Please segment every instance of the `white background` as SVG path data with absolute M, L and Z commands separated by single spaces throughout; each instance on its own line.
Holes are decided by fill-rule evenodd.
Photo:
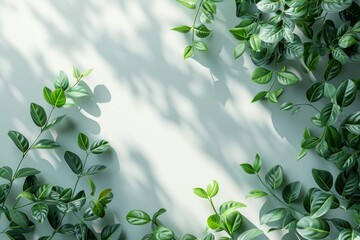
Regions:
M 239 163 L 252 162 L 256 153 L 262 155 L 264 172 L 277 163 L 284 167 L 287 182 L 298 180 L 304 181 L 304 189 L 314 185 L 311 175 L 311 168 L 333 168 L 329 164 L 311 154 L 299 162 L 296 161 L 304 127 L 312 125 L 307 118 L 316 112 L 310 109 L 303 109 L 299 114 L 292 116 L 288 113 L 279 111 L 279 105 L 264 103 L 250 103 L 255 93 L 268 88 L 251 83 L 250 76 L 254 67 L 248 57 L 233 60 L 233 48 L 236 42 L 227 30 L 237 24 L 233 1 L 220 2 L 215 25 L 209 26 L 215 30 L 208 42 L 210 52 L 196 54 L 195 59 L 183 60 L 183 49 L 189 42 L 190 36 L 169 30 L 173 27 L 184 24 L 191 25 L 194 12 L 183 7 L 174 1 L 157 0 L 107 1 L 0 1 L 0 87 L 1 115 L 0 120 L 1 164 L 15 167 L 21 155 L 6 134 L 11 129 L 22 132 L 32 141 L 38 132 L 29 115 L 29 102 L 46 105 L 42 98 L 42 86 L 52 87 L 52 81 L 59 70 L 63 70 L 71 76 L 73 64 L 81 69 L 94 68 L 93 72 L 85 81 L 92 93 L 90 97 L 79 102 L 79 109 L 60 110 L 54 114 L 68 113 L 68 119 L 51 133 L 63 146 L 55 151 L 33 151 L 23 164 L 41 169 L 47 182 L 73 187 L 76 178 L 62 159 L 65 149 L 80 153 L 76 146 L 76 136 L 80 131 L 89 135 L 91 139 L 107 139 L 111 144 L 113 150 L 104 155 L 92 157 L 91 163 L 102 163 L 108 165 L 108 170 L 93 179 L 100 188 L 112 187 L 115 197 L 108 210 L 106 222 L 120 222 L 124 231 L 123 239 L 138 240 L 149 230 L 149 226 L 141 227 L 130 226 L 124 219 L 128 211 L 137 208 L 152 213 L 163 207 L 169 210 L 161 219 L 166 225 L 173 228 L 176 234 L 189 233 L 201 236 L 205 229 L 207 216 L 212 213 L 209 204 L 192 193 L 193 187 L 205 187 L 210 180 L 217 179 L 220 185 L 219 195 L 214 200 L 217 206 L 227 200 L 237 200 L 245 203 L 249 206 L 241 211 L 251 223 L 265 231 L 269 228 L 259 225 L 259 212 L 264 200 L 249 200 L 245 198 L 250 189 L 262 189 L 255 177 L 245 175 L 239 167 Z M 309 83 L 307 79 L 296 87 L 290 87 L 281 101 L 307 102 L 303 93 Z M 273 232 L 263 239 L 280 239 L 281 233 Z M 81 186 L 89 190 L 85 180 Z

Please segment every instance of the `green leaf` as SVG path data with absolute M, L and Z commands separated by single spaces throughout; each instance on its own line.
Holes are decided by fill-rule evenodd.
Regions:
M 41 139 L 36 142 L 32 148 L 35 149 L 53 149 L 59 147 L 60 145 L 56 142 L 52 140 L 48 139 Z
M 250 194 L 247 195 L 246 198 L 260 198 L 268 195 L 267 193 L 261 190 L 252 190 L 251 189 Z
M 77 85 L 71 88 L 67 91 L 67 95 L 73 98 L 77 98 L 84 97 L 89 95 L 88 91 L 85 87 L 80 85 Z
M 232 28 L 228 30 L 230 31 L 230 33 L 238 40 L 242 41 L 247 40 L 248 34 L 245 29 L 241 28 Z
M 273 13 L 280 9 L 281 5 L 282 5 L 280 1 L 260 0 L 256 5 L 259 10 L 264 13 Z
M 71 169 L 75 174 L 80 174 L 83 170 L 83 164 L 79 156 L 72 152 L 68 151 L 66 151 L 64 155 L 64 158 L 67 163 Z
M 301 142 L 301 147 L 304 149 L 311 149 L 313 148 L 319 143 L 320 139 L 316 137 L 312 136 L 310 138 L 304 139 L 302 143 Z
M 172 240 L 174 236 L 173 231 L 163 226 L 158 226 L 154 231 L 154 233 L 153 233 L 156 240 Z
M 285 186 L 285 187 L 282 192 L 282 196 L 284 201 L 289 204 L 290 203 L 292 203 L 299 199 L 301 196 L 301 183 L 298 181 L 294 182 L 293 182 Z
M 319 53 L 311 52 L 305 52 L 303 56 L 305 65 L 306 65 L 310 72 L 311 71 L 315 71 L 318 65 L 320 59 L 320 55 Z
M 332 205 L 334 200 L 334 196 L 330 194 L 325 193 L 321 193 L 317 195 L 316 195 L 312 201 L 311 204 L 311 209 L 310 214 L 311 218 L 318 218 L 322 216 L 328 212 Z
M 294 37 L 292 30 L 288 29 L 290 28 L 285 28 L 284 31 L 284 35 L 285 39 L 288 38 L 292 37 L 293 39 L 294 40 L 288 39 L 289 42 L 284 44 L 284 48 L 282 52 L 283 56 L 287 59 L 291 60 L 298 59 L 303 56 L 304 52 L 304 46 L 301 41 L 299 37 L 296 34 Z M 293 34 L 289 37 L 286 37 L 290 34 Z
M 77 223 L 74 228 L 75 235 L 77 240 L 85 240 L 89 239 L 87 237 L 88 228 L 86 224 L 82 223 Z
M 152 220 L 155 221 L 156 221 L 158 217 L 166 212 L 166 209 L 162 208 L 161 207 L 158 211 L 153 214 Z
M 357 40 L 357 36 L 353 33 L 349 32 L 347 33 L 340 38 L 339 42 L 339 46 L 342 48 L 347 48 L 353 45 L 358 42 Z
M 360 111 L 350 114 L 344 121 L 345 125 L 345 126 L 348 131 L 357 135 L 360 135 Z
M 262 231 L 258 229 L 251 229 L 247 230 L 243 232 L 238 236 L 237 240 L 250 240 L 254 239 L 259 236 L 263 234 L 263 231 Z
M 351 105 L 354 101 L 356 97 L 357 91 L 357 87 L 353 81 L 349 79 L 348 79 L 341 84 L 337 90 L 336 99 L 337 104 L 342 108 Z
M 25 136 L 23 135 L 19 132 L 12 130 L 11 129 L 8 133 L 8 135 L 21 152 L 24 153 L 27 151 L 29 147 L 29 143 Z
M 280 165 L 276 165 L 266 174 L 265 179 L 266 184 L 274 190 L 280 187 L 283 181 L 283 170 L 281 166 Z
M 203 1 L 202 4 L 202 8 L 203 8 L 209 12 L 215 14 L 216 14 L 216 8 L 217 8 L 215 3 L 211 1 Z
M 112 189 L 108 188 L 109 189 L 105 189 L 101 191 L 99 195 L 98 200 L 101 204 L 105 205 L 111 202 L 113 197 Z
M 211 30 L 210 30 L 203 24 L 202 24 L 199 26 L 194 28 L 195 35 L 200 38 L 204 38 L 209 36 L 211 32 Z
M 85 77 L 89 75 L 91 73 L 93 69 L 88 69 L 80 75 L 82 76 L 80 77 Z
M 58 231 L 59 233 L 64 234 L 72 235 L 75 234 L 74 229 L 74 225 L 72 224 L 65 224 L 61 226 Z
M 33 122 L 38 126 L 42 128 L 46 123 L 47 121 L 47 116 L 45 111 L 43 107 L 37 104 L 33 103 L 31 103 L 30 106 L 30 112 Z
M 209 197 L 210 198 L 214 197 L 218 192 L 219 189 L 218 182 L 214 180 L 212 181 L 207 185 L 207 189 L 206 190 L 207 194 Z
M 315 102 L 319 100 L 323 97 L 324 93 L 324 83 L 316 82 L 312 84 L 311 84 L 307 90 L 306 94 L 307 100 L 311 102 Z
M 244 164 L 240 164 L 240 165 L 245 173 L 252 174 L 256 174 L 256 172 L 252 165 L 245 163 Z
M 73 67 L 73 74 L 74 78 L 79 79 L 80 77 L 80 73 L 78 68 L 74 66 Z
M 281 105 L 280 110 L 283 111 L 287 111 L 293 109 L 294 105 L 293 103 L 289 102 L 285 102 Z
M 66 97 L 63 90 L 61 89 L 54 89 L 56 90 L 52 91 L 51 96 L 52 101 L 52 105 L 58 107 L 62 107 L 66 102 Z
M 31 208 L 31 211 L 32 217 L 38 221 L 39 223 L 43 223 L 47 216 L 48 212 L 48 206 L 46 204 L 40 203 L 36 203 L 38 204 L 34 204 Z
M 340 72 L 342 68 L 342 64 L 338 61 L 336 59 L 332 59 L 328 62 L 326 70 L 324 75 L 325 81 L 328 81 L 336 77 Z
M 193 0 L 175 0 L 184 6 L 190 9 L 195 9 L 196 7 L 196 2 Z
M 326 82 L 324 84 L 324 95 L 329 98 L 334 98 L 336 95 L 337 90 L 336 89 L 334 85 Z
M 65 91 L 68 87 L 69 86 L 69 82 L 68 77 L 66 73 L 62 71 L 60 71 L 60 73 L 56 77 L 54 81 L 54 85 L 55 89 L 61 89 Z
M 87 151 L 87 150 L 89 147 L 89 139 L 85 134 L 80 132 L 78 135 L 77 142 L 78 145 L 82 150 Z
M 283 38 L 283 32 L 282 23 L 280 22 L 274 25 L 268 24 L 264 24 L 260 29 L 259 36 L 262 41 L 267 43 L 276 44 L 282 40 Z
M 54 185 L 48 184 L 44 184 L 40 186 L 36 189 L 36 190 L 35 194 L 38 199 L 48 199 L 51 193 L 53 186 Z
M 191 27 L 183 25 L 179 26 L 178 26 L 171 29 L 172 30 L 183 33 L 186 33 L 190 31 L 191 29 Z
M 246 207 L 246 205 L 242 203 L 235 201 L 228 201 L 221 204 L 221 206 L 219 208 L 219 213 L 221 216 L 225 216 L 230 213 L 240 208 Z
M 323 126 L 326 126 L 334 124 L 337 120 L 341 112 L 340 108 L 337 104 L 329 103 L 321 110 L 320 115 L 320 119 Z
M 11 167 L 7 166 L 4 166 L 0 168 L 0 177 L 5 179 L 9 181 L 11 181 L 13 172 Z
M 54 230 L 59 228 L 61 224 L 62 216 L 60 212 L 55 205 L 51 205 L 47 207 L 49 208 L 47 218 L 49 223 Z
M 351 224 L 348 222 L 342 219 L 336 218 L 332 219 L 331 220 L 331 221 L 337 230 L 341 232 L 342 230 L 347 229 L 351 229 Z
M 360 231 L 356 229 L 345 229 L 341 231 L 338 237 L 338 240 L 356 240 L 360 238 Z
M 252 102 L 252 103 L 260 100 L 265 98 L 265 96 L 269 93 L 266 91 L 262 91 L 258 93 L 257 93 L 255 97 L 253 98 L 251 102 Z
M 227 230 L 229 232 L 232 234 L 233 233 L 241 227 L 243 220 L 243 218 L 239 211 L 234 211 L 230 213 L 221 218 L 221 222 L 222 221 L 224 226 Z
M 50 104 L 50 105 L 54 105 L 54 104 L 53 100 L 51 96 L 52 94 L 52 90 L 48 89 L 50 88 L 44 87 L 43 90 L 43 96 L 44 100 Z
M 256 34 L 252 34 L 249 41 L 250 45 L 250 46 L 254 51 L 259 52 L 260 52 L 261 48 L 261 41 L 260 37 Z
M 99 141 L 95 141 L 92 145 L 91 143 L 90 149 L 91 153 L 95 154 L 99 154 L 103 153 L 109 149 L 110 145 L 108 141 L 102 140 L 97 140 Z
M 46 130 L 50 129 L 54 127 L 60 123 L 66 116 L 67 115 L 63 115 L 61 116 L 56 118 L 48 122 L 44 128 L 42 129 Z
M 90 187 L 91 191 L 90 195 L 93 196 L 95 195 L 96 187 L 95 183 L 90 179 L 92 178 L 88 178 L 88 183 Z
M 26 227 L 28 226 L 30 222 L 28 218 L 25 213 L 22 212 L 17 210 L 11 209 L 9 211 L 9 215 L 11 220 L 18 225 L 22 227 Z
M 252 81 L 259 84 L 265 84 L 269 82 L 272 78 L 272 71 L 260 67 L 255 69 L 252 75 Z
M 352 0 L 325 0 L 323 1 L 322 1 L 321 5 L 324 10 L 331 13 L 332 12 L 339 12 L 345 9 L 350 7 L 352 3 Z
M 221 221 L 219 215 L 215 214 L 214 214 L 210 216 L 209 216 L 207 220 L 207 224 L 209 228 L 215 230 L 221 228 Z
M 194 41 L 193 44 L 194 48 L 200 51 L 208 51 L 208 47 L 207 46 L 204 42 L 200 41 Z
M 90 203 L 90 207 L 95 215 L 101 218 L 103 218 L 105 215 L 105 209 L 103 205 L 98 201 L 94 200 L 91 200 Z
M 325 170 L 316 169 L 312 169 L 312 175 L 315 181 L 320 188 L 325 191 L 330 191 L 331 187 L 332 189 L 333 182 L 333 178 L 331 173 Z
M 100 236 L 101 240 L 118 240 L 120 238 L 121 232 L 121 228 L 120 224 L 113 224 L 105 226 L 101 232 Z
M 287 212 L 287 209 L 285 208 L 276 208 L 268 212 L 261 216 L 260 221 L 261 224 L 264 224 L 280 220 L 280 219 L 284 218 Z
M 299 152 L 297 156 L 297 160 L 299 160 L 306 156 L 307 152 L 308 154 L 308 149 L 306 149 L 302 148 Z
M 34 175 L 41 173 L 40 171 L 34 168 L 23 168 L 19 170 L 18 171 L 16 174 L 15 179 L 16 179 L 29 176 Z
M 93 165 L 89 167 L 87 167 L 85 168 L 82 173 L 81 176 L 87 176 L 96 174 L 106 169 L 106 166 L 102 165 Z
M 330 227 L 328 223 L 324 220 L 320 218 L 315 218 L 305 217 L 301 219 L 297 222 L 297 224 L 296 229 L 299 234 L 306 239 L 322 239 L 328 236 L 330 232 Z
M 358 188 L 360 181 L 358 172 L 353 168 L 349 169 L 347 169 L 342 171 L 338 176 L 335 182 L 335 188 L 338 193 L 342 196 L 343 196 L 347 197 L 352 195 Z
M 5 232 L 5 233 L 10 240 L 26 240 L 25 236 L 22 234 L 13 230 L 9 230 Z
M 208 194 L 207 193 L 204 189 L 200 188 L 194 188 L 193 191 L 196 195 L 202 198 L 208 198 Z
M 262 164 L 261 157 L 257 154 L 256 153 L 255 159 L 253 164 L 253 168 L 257 174 L 258 173 L 259 173 L 261 169 Z
M 300 78 L 295 75 L 295 74 L 291 72 L 286 71 L 284 72 L 276 72 L 276 78 L 279 83 L 283 85 L 293 85 L 297 83 L 300 79 Z
M 193 46 L 186 46 L 184 50 L 183 56 L 185 60 L 186 59 L 194 56 L 194 50 Z
M 340 48 L 335 48 L 331 50 L 332 56 L 342 64 L 345 64 L 349 59 L 349 58 L 345 52 Z
M 150 216 L 145 212 L 141 210 L 132 210 L 127 214 L 126 218 L 129 223 L 133 225 L 143 225 L 149 223 L 151 220 Z
M 243 55 L 244 51 L 245 53 L 246 46 L 245 42 L 240 42 L 235 46 L 234 51 L 234 58 L 236 59 Z
M 198 240 L 198 238 L 190 234 L 184 234 L 186 235 L 182 235 L 180 239 L 181 240 Z

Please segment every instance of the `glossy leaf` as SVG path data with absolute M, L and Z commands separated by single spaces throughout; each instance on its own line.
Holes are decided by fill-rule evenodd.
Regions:
M 20 168 L 16 174 L 15 179 L 29 176 L 34 175 L 41 173 L 40 171 L 34 168 L 22 168 L 21 170 Z
M 178 26 L 171 29 L 172 30 L 183 33 L 186 33 L 190 31 L 191 29 L 191 27 L 184 25 L 180 25 L 182 26 Z
M 25 136 L 23 135 L 19 132 L 11 130 L 11 131 L 8 132 L 8 135 L 21 152 L 24 153 L 28 150 L 29 146 L 29 143 Z
M 67 163 L 71 169 L 75 174 L 80 174 L 83 170 L 83 164 L 79 156 L 78 157 L 75 153 L 68 151 L 66 151 L 64 155 L 64 158 Z
M 330 231 L 330 227 L 328 223 L 324 220 L 320 218 L 315 218 L 305 217 L 301 219 L 300 219 L 297 224 L 296 229 L 299 234 L 306 239 L 322 239 L 328 236 Z
M 90 203 L 90 207 L 95 215 L 101 218 L 103 218 L 105 215 L 105 209 L 104 207 L 99 201 L 95 200 L 91 200 Z
M 280 219 L 284 218 L 287 212 L 287 209 L 285 208 L 276 208 L 268 212 L 261 216 L 260 221 L 261 224 L 264 224 L 280 220 Z
M 336 48 L 331 51 L 333 57 L 342 64 L 345 64 L 349 59 L 348 55 L 340 48 Z
M 62 71 L 60 71 L 60 72 L 56 77 L 54 81 L 54 85 L 55 89 L 59 89 L 60 88 L 65 91 L 68 87 L 69 86 L 69 82 L 68 77 L 66 73 Z
M 256 172 L 253 166 L 249 164 L 245 163 L 244 164 L 240 164 L 241 168 L 242 166 L 243 171 L 249 174 L 256 174 Z
M 252 102 L 252 103 L 260 100 L 265 98 L 268 93 L 267 91 L 262 91 L 258 93 L 257 93 L 254 98 L 253 98 L 251 102 Z
M 316 82 L 315 82 L 307 89 L 306 96 L 309 102 L 315 102 L 319 100 L 323 97 L 324 93 L 324 83 Z
M 36 125 L 42 128 L 46 123 L 47 121 L 47 116 L 45 111 L 43 107 L 37 104 L 33 103 L 31 103 L 30 106 L 30 114 L 33 121 Z
M 312 201 L 311 203 L 311 207 L 310 216 L 313 218 L 318 218 L 322 216 L 328 212 L 332 205 L 334 200 L 334 196 L 330 194 L 325 193 L 321 193 L 317 195 L 316 195 Z
M 8 166 L 4 166 L 0 168 L 0 177 L 5 179 L 9 181 L 11 181 L 13 173 L 12 168 Z
M 96 154 L 100 154 L 108 150 L 110 146 L 109 142 L 104 140 L 98 140 L 91 144 L 90 149 L 91 153 Z
M 102 190 L 99 195 L 98 200 L 101 204 L 105 205 L 111 202 L 113 197 L 112 189 L 108 188 L 103 190 Z
M 121 232 L 121 228 L 120 224 L 113 224 L 105 226 L 101 232 L 100 237 L 101 240 L 118 240 L 120 238 Z
M 86 167 L 81 174 L 81 176 L 87 176 L 96 174 L 106 169 L 106 166 L 102 165 L 91 165 L 93 166 Z
M 221 206 L 219 208 L 219 214 L 222 216 L 224 216 L 240 208 L 246 207 L 246 205 L 242 203 L 235 201 L 228 201 L 221 204 Z
M 47 216 L 48 212 L 48 206 L 46 204 L 40 203 L 36 203 L 38 204 L 34 204 L 31 208 L 31 211 L 32 217 L 38 221 L 38 222 L 43 223 L 45 220 Z
M 207 224 L 209 228 L 215 230 L 221 228 L 221 221 L 219 215 L 215 214 L 214 214 L 210 216 L 209 216 L 207 220 Z
M 66 97 L 63 90 L 61 89 L 55 89 L 55 90 L 51 92 L 52 105 L 56 107 L 62 107 L 66 102 Z
M 149 223 L 151 220 L 150 216 L 145 212 L 141 210 L 132 210 L 127 214 L 126 218 L 129 223 L 133 225 L 143 225 Z
M 336 99 L 337 104 L 341 107 L 346 107 L 353 103 L 355 99 L 357 91 L 357 88 L 355 84 L 352 80 L 348 79 L 341 84 L 337 90 Z
M 272 71 L 268 70 L 264 68 L 256 68 L 253 73 L 252 76 L 252 81 L 259 84 L 265 84 L 269 82 L 272 78 Z
M 236 59 L 243 55 L 244 51 L 245 53 L 246 46 L 245 42 L 241 42 L 237 44 L 234 49 L 234 58 Z
M 53 187 L 53 185 L 49 184 L 44 184 L 40 186 L 36 189 L 36 190 L 35 194 L 38 199 L 48 199 L 51 193 L 51 191 Z
M 312 169 L 312 175 L 315 181 L 320 188 L 325 191 L 329 191 L 332 187 L 333 183 L 333 178 L 331 173 L 325 170 L 317 169 Z
M 338 61 L 336 59 L 332 59 L 328 62 L 327 67 L 324 76 L 325 80 L 328 81 L 334 78 L 340 74 L 342 68 L 342 64 Z
M 341 113 L 340 108 L 337 104 L 329 103 L 321 110 L 320 117 L 320 119 L 323 126 L 326 126 L 334 124 L 337 121 L 338 117 L 340 114 Z
M 348 170 L 343 170 L 338 176 L 335 182 L 335 188 L 338 193 L 342 196 L 346 196 L 344 197 L 350 196 L 356 191 L 359 185 L 360 181 L 359 175 L 356 170 L 352 169 L 346 169 Z
M 238 230 L 241 226 L 243 221 L 243 218 L 239 211 L 234 211 L 224 216 L 221 220 L 223 223 L 223 224 L 229 233 L 230 232 L 231 234 Z
M 261 169 L 262 165 L 262 161 L 260 156 L 257 154 L 256 153 L 255 159 L 253 164 L 253 168 L 257 174 L 258 173 L 259 173 Z
M 294 74 L 294 73 L 286 71 L 282 72 L 277 72 L 276 74 L 276 78 L 279 83 L 283 85 L 293 85 L 297 83 L 297 82 L 301 79 Z
M 274 190 L 280 187 L 283 181 L 283 170 L 281 166 L 280 165 L 276 165 L 266 174 L 265 179 L 266 184 L 272 189 Z
M 356 240 L 360 238 L 360 231 L 356 229 L 345 229 L 341 231 L 338 237 L 338 240 Z
M 77 85 L 73 87 L 72 87 L 67 91 L 67 95 L 68 95 L 73 98 L 78 98 L 88 96 L 89 94 L 88 90 L 83 86 L 81 85 Z
M 195 41 L 194 40 L 193 45 L 196 50 L 203 51 L 208 51 L 208 47 L 207 46 L 204 42 L 200 41 Z
M 282 194 L 283 200 L 287 203 L 292 203 L 296 201 L 300 198 L 301 194 L 301 183 L 298 181 L 294 182 L 293 182 L 285 186 L 284 190 L 283 188 Z
M 50 129 L 54 127 L 60 123 L 66 116 L 67 115 L 62 115 L 62 116 L 55 118 L 47 123 L 45 127 L 42 129 L 46 130 Z
M 357 134 L 355 135 L 360 135 L 360 111 L 350 114 L 344 121 L 346 129 L 352 133 Z
M 195 35 L 200 38 L 205 38 L 209 36 L 211 32 L 211 30 L 210 30 L 203 24 L 202 24 L 199 26 L 194 28 Z
M 219 188 L 218 182 L 214 180 L 212 181 L 207 185 L 207 189 L 206 190 L 207 194 L 209 197 L 210 198 L 214 197 L 218 192 Z
M 263 234 L 263 231 L 262 231 L 258 229 L 251 229 L 247 230 L 243 232 L 238 236 L 237 240 L 250 240 L 254 239 L 259 236 Z
M 207 193 L 204 189 L 200 188 L 194 188 L 193 191 L 196 195 L 202 198 L 208 198 L 208 194 Z
M 52 140 L 48 139 L 42 139 L 40 140 L 39 140 L 34 144 L 32 148 L 35 149 L 53 149 L 59 147 L 60 145 L 56 142 Z
M 155 239 L 168 240 L 172 240 L 174 236 L 174 233 L 169 229 L 163 226 L 158 226 L 154 231 L 154 235 Z

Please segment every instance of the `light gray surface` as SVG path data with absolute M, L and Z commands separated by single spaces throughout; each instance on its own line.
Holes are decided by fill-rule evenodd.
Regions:
M 129 209 L 140 208 L 152 213 L 164 206 L 169 212 L 161 219 L 178 233 L 190 233 L 201 235 L 205 227 L 206 217 L 212 211 L 205 201 L 193 196 L 192 187 L 205 186 L 212 178 L 220 182 L 220 191 L 215 203 L 231 199 L 244 202 L 250 206 L 242 212 L 256 226 L 268 230 L 259 224 L 258 215 L 262 200 L 249 201 L 244 198 L 250 189 L 259 187 L 257 180 L 242 173 L 239 163 L 252 161 L 257 152 L 264 158 L 264 170 L 276 164 L 283 164 L 288 181 L 302 180 L 306 187 L 313 185 L 310 173 L 312 167 L 332 169 L 330 165 L 311 154 L 300 162 L 296 161 L 303 128 L 309 126 L 308 115 L 315 113 L 310 109 L 304 109 L 301 114 L 293 116 L 279 111 L 276 105 L 249 102 L 260 88 L 249 80 L 253 66 L 248 57 L 235 61 L 231 58 L 235 42 L 225 28 L 236 25 L 232 0 L 219 4 L 218 18 L 213 27 L 217 29 L 209 41 L 210 53 L 197 55 L 195 60 L 182 60 L 182 51 L 189 39 L 169 30 L 173 26 L 192 23 L 192 12 L 182 7 L 174 1 L 156 0 L 116 1 L 1 1 L 0 16 L 0 95 L 3 111 L 0 121 L 0 139 L 2 150 L 1 165 L 15 165 L 20 155 L 6 135 L 9 129 L 19 130 L 32 139 L 37 133 L 28 113 L 30 102 L 43 103 L 41 93 L 43 85 L 50 85 L 55 74 L 61 69 L 71 74 L 72 64 L 82 69 L 95 68 L 86 83 L 93 93 L 89 99 L 80 101 L 80 112 L 76 109 L 64 110 L 71 117 L 51 134 L 63 144 L 63 148 L 56 151 L 40 151 L 31 153 L 25 164 L 40 167 L 47 178 L 71 186 L 75 179 L 61 160 L 64 150 L 75 150 L 76 136 L 79 131 L 87 133 L 94 139 L 105 139 L 110 141 L 114 151 L 91 161 L 104 161 L 109 167 L 108 172 L 95 179 L 99 186 L 112 187 L 115 194 L 107 221 L 121 221 L 124 231 L 124 239 L 137 240 L 149 229 L 130 226 L 124 219 Z M 281 101 L 292 98 L 297 102 L 304 102 L 305 98 L 293 86 Z M 279 233 L 267 234 L 270 239 L 280 239 Z M 350 69 L 355 77 L 360 71 Z

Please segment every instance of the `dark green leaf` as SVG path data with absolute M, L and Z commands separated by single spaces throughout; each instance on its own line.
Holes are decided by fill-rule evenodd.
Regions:
M 334 200 L 334 196 L 330 194 L 326 193 L 319 193 L 321 194 L 317 194 L 312 201 L 311 204 L 310 216 L 313 218 L 318 218 L 322 216 L 328 212 L 332 205 Z
M 266 91 L 262 91 L 258 93 L 257 93 L 255 97 L 253 98 L 251 102 L 255 102 L 265 98 L 265 96 L 269 93 Z
M 81 160 L 75 153 L 68 151 L 66 151 L 64 155 L 64 158 L 67 163 L 71 169 L 75 174 L 80 174 L 83 170 L 83 164 Z
M 65 224 L 60 227 L 58 232 L 62 234 L 67 234 L 71 235 L 75 233 L 74 231 L 74 227 L 76 227 L 72 224 Z
M 243 220 L 243 218 L 239 211 L 234 211 L 230 213 L 221 218 L 221 222 L 222 221 L 224 226 L 228 232 L 233 233 L 241 227 Z
M 355 84 L 352 80 L 348 79 L 341 84 L 337 90 L 336 99 L 337 104 L 342 108 L 348 106 L 354 102 L 357 92 L 357 88 Z
M 28 150 L 29 146 L 29 143 L 25 136 L 21 134 L 22 133 L 16 131 L 10 130 L 8 133 L 8 135 L 18 148 L 22 153 L 24 153 Z
M 0 168 L 0 177 L 5 179 L 9 181 L 11 181 L 13 172 L 12 170 L 13 169 L 8 166 L 4 166 Z
M 66 98 L 63 90 L 61 89 L 54 89 L 56 90 L 52 91 L 51 96 L 52 102 L 53 104 L 51 105 L 58 107 L 59 107 L 63 106 L 66 102 Z
M 101 238 L 101 240 L 118 240 L 120 237 L 121 233 L 121 229 L 120 224 L 112 224 L 104 227 L 102 231 L 100 236 Z
M 50 129 L 54 127 L 60 123 L 65 117 L 67 115 L 63 115 L 61 116 L 56 118 L 48 122 L 44 128 L 42 129 L 46 130 Z
M 329 172 L 325 170 L 316 169 L 312 169 L 312 175 L 315 181 L 320 188 L 325 191 L 329 191 L 332 187 L 333 183 L 333 178 L 330 172 Z
M 45 87 L 43 89 L 43 97 L 47 103 L 48 102 L 50 105 L 54 105 L 54 103 L 51 94 L 52 96 L 52 92 L 49 88 Z
M 348 131 L 357 135 L 360 135 L 360 111 L 350 114 L 344 121 L 345 125 L 345 126 Z
M 90 203 L 90 207 L 95 215 L 101 218 L 103 218 L 105 215 L 105 209 L 103 205 L 98 201 L 94 200 L 91 200 Z
M 51 193 L 51 191 L 53 187 L 53 185 L 49 184 L 44 184 L 40 186 L 36 189 L 36 190 L 35 194 L 38 199 L 48 199 Z
M 267 43 L 276 44 L 282 40 L 283 38 L 283 32 L 282 23 L 280 22 L 274 25 L 270 24 L 264 24 L 260 29 L 259 36 L 262 41 Z
M 24 235 L 13 230 L 9 230 L 5 232 L 5 233 L 10 240 L 26 240 L 26 237 Z
M 102 140 L 97 140 L 99 141 L 95 141 L 92 145 L 91 143 L 90 149 L 91 153 L 96 154 L 100 154 L 104 152 L 109 149 L 110 145 L 108 141 Z
M 328 81 L 336 77 L 340 72 L 342 68 L 342 64 L 338 61 L 336 59 L 332 59 L 328 62 L 327 67 L 324 76 L 325 80 Z
M 96 174 L 106 169 L 106 166 L 102 165 L 93 165 L 89 167 L 86 167 L 81 174 L 81 176 L 86 176 Z
M 360 238 L 360 231 L 356 229 L 345 229 L 341 231 L 338 237 L 338 240 L 356 240 Z
M 256 172 L 252 165 L 245 163 L 244 164 L 240 164 L 241 168 L 242 166 L 243 171 L 249 174 L 256 174 Z
M 209 36 L 211 32 L 211 30 L 210 30 L 203 24 L 202 24 L 199 26 L 194 28 L 195 35 L 200 38 L 204 38 Z
M 341 113 L 340 108 L 337 104 L 329 103 L 321 110 L 320 117 L 320 119 L 323 126 L 326 126 L 334 124 L 337 121 L 338 117 L 340 114 Z
M 283 170 L 281 166 L 280 165 L 276 165 L 266 174 L 265 179 L 266 184 L 274 190 L 280 187 L 283 181 Z
M 47 121 L 47 116 L 45 111 L 43 107 L 37 104 L 33 103 L 31 103 L 30 106 L 30 112 L 33 122 L 38 126 L 42 128 L 46 123 Z
M 348 222 L 342 219 L 336 218 L 332 219 L 331 220 L 331 221 L 338 231 L 340 231 L 340 232 L 345 229 L 351 229 L 351 224 Z
M 335 188 L 338 193 L 342 196 L 346 197 L 350 196 L 358 189 L 360 180 L 358 172 L 355 169 L 351 168 L 352 169 L 347 169 L 342 171 L 338 176 L 335 182 Z
M 324 83 L 316 82 L 315 82 L 307 89 L 306 96 L 309 102 L 315 102 L 319 100 L 323 97 L 324 93 Z
M 321 5 L 324 10 L 328 12 L 339 12 L 345 9 L 350 7 L 352 2 L 352 0 L 324 0 Z
M 38 221 L 38 222 L 43 223 L 47 216 L 48 212 L 48 206 L 46 204 L 40 203 L 36 203 L 38 204 L 34 204 L 31 208 L 31 211 L 32 217 Z
M 12 221 L 18 225 L 22 227 L 26 227 L 28 226 L 30 222 L 28 218 L 25 213 L 24 213 L 20 211 L 11 209 L 10 211 L 9 209 L 9 214 Z
M 303 140 L 301 144 L 301 147 L 304 149 L 311 149 L 313 148 L 319 143 L 320 139 L 316 137 L 312 136 L 308 138 Z
M 285 186 L 284 190 L 283 188 L 282 194 L 283 200 L 287 203 L 292 203 L 298 200 L 301 196 L 301 183 L 298 181 L 294 182 L 293 182 Z

